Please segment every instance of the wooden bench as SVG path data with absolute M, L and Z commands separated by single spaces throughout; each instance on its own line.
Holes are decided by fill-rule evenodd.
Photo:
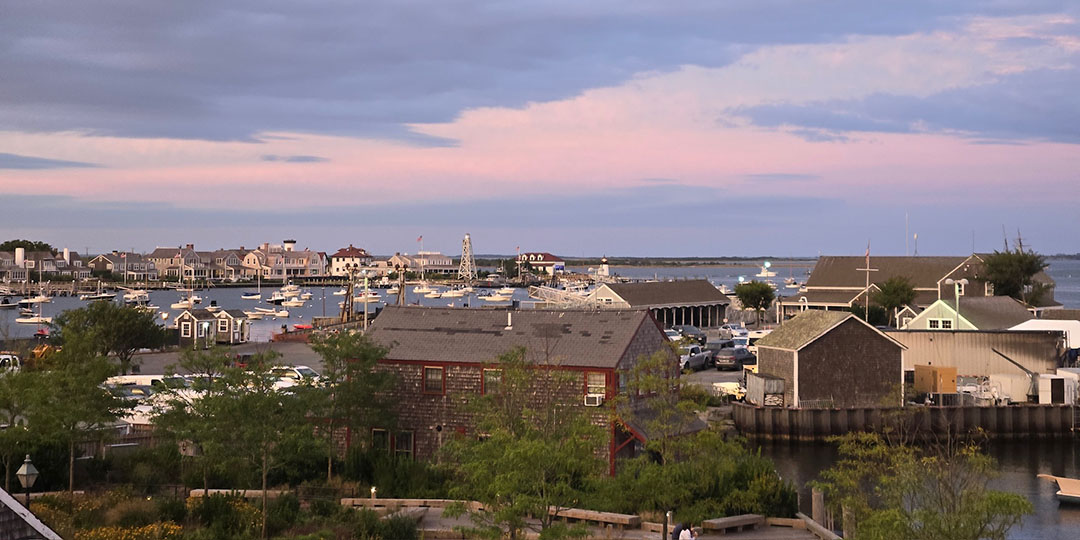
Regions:
M 189 494 L 189 497 L 202 497 L 208 495 L 235 495 L 247 499 L 257 499 L 262 497 L 262 490 L 245 490 L 213 489 L 208 490 L 198 489 L 192 489 Z M 289 493 L 289 490 L 266 490 L 267 498 L 271 499 Z
M 702 528 L 707 531 L 714 531 L 720 534 L 724 534 L 731 532 L 747 531 L 755 529 L 765 523 L 765 519 L 762 515 L 748 514 L 712 519 L 703 521 Z
M 641 516 L 571 508 L 565 509 L 557 509 L 553 507 L 549 509 L 549 515 L 568 520 L 573 520 L 590 522 L 594 522 L 600 524 L 615 525 L 620 528 L 636 528 L 641 526 Z

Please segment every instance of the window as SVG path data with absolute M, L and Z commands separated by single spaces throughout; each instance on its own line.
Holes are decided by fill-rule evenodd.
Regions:
M 191 336 L 191 322 L 182 322 L 180 327 L 181 329 L 181 337 L 190 338 Z
M 598 394 L 602 395 L 606 394 L 606 377 L 604 373 L 598 372 L 586 372 L 586 394 Z
M 413 455 L 413 432 L 409 431 L 399 432 L 395 438 L 394 451 L 395 455 L 410 457 Z
M 950 330 L 953 328 L 953 321 L 950 319 L 929 319 L 928 322 L 929 329 L 933 329 Z
M 423 393 L 428 394 L 444 394 L 445 388 L 444 369 L 441 367 L 423 367 Z
M 961 282 L 958 282 L 955 284 L 957 288 L 957 293 L 960 297 L 961 296 L 965 295 L 965 284 Z
M 994 294 L 994 287 L 993 283 L 987 282 L 985 284 L 985 295 L 988 296 L 993 296 Z
M 944 319 L 942 320 L 941 321 L 941 329 L 952 329 L 952 320 Z
M 371 449 L 389 452 L 390 450 L 390 443 L 388 430 L 383 429 L 372 429 Z
M 912 317 L 903 317 L 902 320 L 902 326 L 906 326 L 905 327 L 912 321 Z
M 201 323 L 203 324 L 198 324 L 198 337 L 204 337 L 206 336 L 208 324 L 206 323 Z
M 218 324 L 218 331 L 226 334 L 229 330 L 229 321 L 226 319 L 219 319 Z
M 501 381 L 501 370 L 495 369 L 483 369 L 482 394 L 486 395 L 488 394 L 497 393 L 499 389 L 499 384 Z
M 618 373 L 618 393 L 621 394 L 626 390 L 629 377 L 628 372 L 622 371 Z

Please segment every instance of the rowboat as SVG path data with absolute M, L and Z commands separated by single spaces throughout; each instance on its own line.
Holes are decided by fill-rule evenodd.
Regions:
M 1080 504 L 1080 479 L 1062 477 L 1045 474 L 1038 474 L 1037 478 L 1052 480 L 1056 482 L 1059 489 L 1055 494 L 1059 502 L 1073 504 Z

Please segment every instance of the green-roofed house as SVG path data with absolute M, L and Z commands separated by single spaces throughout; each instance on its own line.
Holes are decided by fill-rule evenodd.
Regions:
M 849 312 L 809 310 L 799 314 L 757 342 L 759 373 L 784 379 L 784 405 L 800 408 L 834 407 L 839 408 L 899 405 L 902 398 L 899 389 L 903 382 L 903 357 L 905 346 Z

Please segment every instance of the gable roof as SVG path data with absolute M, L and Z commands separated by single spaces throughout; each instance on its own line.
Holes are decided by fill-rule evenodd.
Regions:
M 663 343 L 660 331 L 646 311 L 603 310 L 599 311 L 508 310 L 386 306 L 380 313 L 368 333 L 374 341 L 390 349 L 386 360 L 475 363 L 489 363 L 516 347 L 525 347 L 530 360 L 537 362 L 550 361 L 564 366 L 615 368 L 643 323 L 656 328 L 658 345 Z M 544 348 L 549 348 L 551 361 L 545 358 Z M 512 326 L 507 329 L 508 313 Z
M 872 268 L 879 269 L 871 274 L 871 283 L 881 283 L 892 277 L 907 277 L 914 288 L 937 288 L 937 282 L 959 266 L 970 257 L 964 256 L 935 256 L 931 257 L 917 256 L 871 256 L 870 263 Z M 865 256 L 821 256 L 806 283 L 806 287 L 865 287 L 866 273 L 857 269 L 865 268 L 866 260 Z
M 788 320 L 779 327 L 756 342 L 757 347 L 773 348 L 797 351 L 808 345 L 829 331 L 850 319 L 854 319 L 857 323 L 865 325 L 886 339 L 901 347 L 906 348 L 899 342 L 866 323 L 850 312 L 841 311 L 807 310 Z
M 364 249 L 356 248 L 351 244 L 346 248 L 341 248 L 331 256 L 335 258 L 369 258 L 370 256 Z
M 565 262 L 562 258 L 547 252 L 523 252 L 518 256 L 517 260 L 521 262 L 527 262 L 531 264 L 537 264 L 541 265 L 561 263 Z
M 178 319 L 186 314 L 191 315 L 195 319 L 200 321 L 204 320 L 208 321 L 216 319 L 216 315 L 206 309 L 198 308 L 194 309 L 186 310 L 177 316 L 177 320 Z
M 609 283 L 604 285 L 634 308 L 641 308 L 687 304 L 730 304 L 730 299 L 707 280 L 684 280 L 680 281 L 622 283 Z
M 1019 301 L 1007 296 L 972 297 L 962 296 L 960 300 L 960 308 L 959 315 L 980 330 L 997 330 L 1010 328 L 1034 317 Z M 955 299 L 941 299 L 942 303 L 955 312 Z

